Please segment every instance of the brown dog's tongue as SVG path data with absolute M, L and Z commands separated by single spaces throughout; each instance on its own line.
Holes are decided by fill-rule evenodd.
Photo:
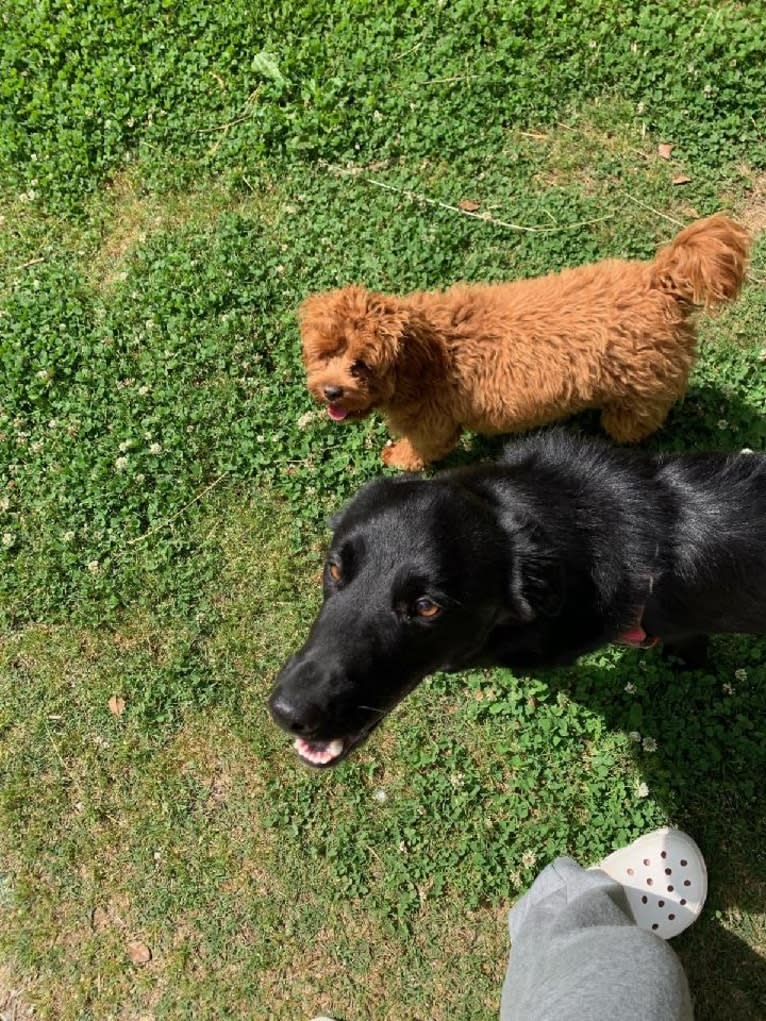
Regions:
M 349 413 L 347 410 L 337 405 L 330 404 L 327 408 L 329 416 L 335 421 L 341 421 L 346 418 Z

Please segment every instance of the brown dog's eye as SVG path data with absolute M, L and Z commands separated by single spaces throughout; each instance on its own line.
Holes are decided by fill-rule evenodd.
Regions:
M 435 618 L 441 611 L 441 607 L 428 597 L 422 597 L 415 602 L 414 607 L 417 615 L 424 618 Z
M 342 571 L 340 565 L 334 561 L 328 562 L 327 569 L 329 574 L 333 581 L 338 582 L 342 581 Z
M 355 376 L 363 375 L 369 372 L 369 366 L 362 360 L 355 360 L 350 367 L 351 374 Z

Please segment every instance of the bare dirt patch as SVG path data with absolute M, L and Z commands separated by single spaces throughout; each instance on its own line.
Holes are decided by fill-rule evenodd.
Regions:
M 746 192 L 746 196 L 738 205 L 736 210 L 738 219 L 756 236 L 766 230 L 766 174 L 752 175 L 752 183 Z
M 28 1006 L 24 999 L 24 989 L 21 983 L 17 982 L 8 966 L 0 963 L 0 1021 L 26 1021 L 34 1016 L 32 1009 Z

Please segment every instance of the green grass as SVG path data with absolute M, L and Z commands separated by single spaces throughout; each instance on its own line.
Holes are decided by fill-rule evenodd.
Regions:
M 766 881 L 763 722 L 766 705 L 766 642 L 747 639 L 717 641 L 711 672 L 677 675 L 655 655 L 613 649 L 544 680 L 484 671 L 424 682 L 357 756 L 331 774 L 307 774 L 268 719 L 264 703 L 277 668 L 302 640 L 317 606 L 326 516 L 380 469 L 381 421 L 339 429 L 312 410 L 303 382 L 294 309 L 307 292 L 354 280 L 393 290 L 529 275 L 610 255 L 648 256 L 685 221 L 725 207 L 756 229 L 766 226 L 766 154 L 761 122 L 766 36 L 757 4 L 424 4 L 178 5 L 171 2 L 24 5 L 13 0 L 0 15 L 0 682 L 0 1012 L 13 983 L 23 991 L 14 1008 L 58 1021 L 107 1018 L 293 1018 L 324 1012 L 347 1018 L 493 1018 L 507 951 L 504 911 L 550 857 L 567 852 L 587 862 L 667 819 L 688 827 L 708 855 L 712 894 L 703 920 L 678 943 L 703 1019 L 755 1018 L 765 1013 Z M 654 449 L 766 448 L 766 246 L 756 245 L 750 282 L 737 305 L 701 323 L 701 355 L 688 396 L 650 446 Z M 500 442 L 471 438 L 451 462 L 493 455 Z M 151 947 L 152 961 L 136 967 L 126 955 L 132 940 Z M 454 210 L 462 198 L 480 201 L 481 220 Z M 675 143 L 670 162 L 657 156 L 658 141 Z M 653 753 L 629 737 L 631 731 L 657 742 Z

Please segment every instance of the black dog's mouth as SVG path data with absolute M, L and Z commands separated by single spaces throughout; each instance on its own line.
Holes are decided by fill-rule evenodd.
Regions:
M 299 737 L 294 740 L 293 747 L 301 761 L 314 768 L 322 769 L 332 767 L 339 764 L 352 750 L 368 738 L 371 733 L 381 721 L 377 720 L 371 724 L 355 734 L 329 741 L 308 741 Z

